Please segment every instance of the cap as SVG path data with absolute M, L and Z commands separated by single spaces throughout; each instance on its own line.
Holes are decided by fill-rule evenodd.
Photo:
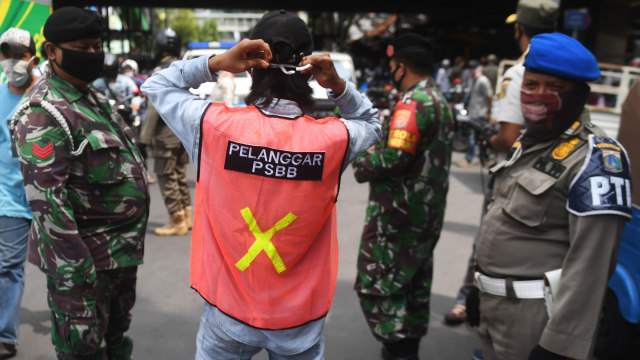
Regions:
M 594 81 L 600 77 L 600 70 L 598 64 L 594 55 L 577 40 L 561 33 L 545 33 L 534 36 L 531 40 L 527 51 L 525 57 L 524 65 L 526 70 L 540 72 L 575 81 Z
M 135 60 L 131 59 L 127 59 L 123 61 L 122 66 L 123 69 L 131 69 L 136 75 L 139 71 L 139 68 L 137 63 Z
M 417 34 L 413 33 L 406 33 L 399 36 L 393 40 L 391 42 L 387 47 L 387 51 L 386 52 L 388 57 L 391 58 L 395 57 L 399 55 L 404 55 L 414 51 L 431 51 L 431 45 L 427 39 Z
M 35 44 L 29 32 L 25 30 L 16 28 L 10 28 L 0 36 L 0 50 L 2 51 L 3 55 L 7 56 L 9 47 L 15 54 L 20 55 L 27 51 L 34 55 L 36 54 L 35 48 Z
M 273 63 L 282 63 L 297 64 L 301 61 L 303 56 L 312 54 L 313 48 L 313 41 L 307 25 L 303 20 L 294 13 L 283 10 L 274 10 L 265 13 L 252 30 L 250 37 L 252 39 L 261 39 L 270 45 L 273 56 Z
M 487 56 L 487 61 L 490 62 L 497 62 L 497 60 L 498 60 L 496 55 L 492 53 Z
M 520 0 L 518 3 L 516 13 L 511 15 L 506 19 L 506 23 L 509 24 L 516 22 L 529 26 L 540 28 L 551 29 L 556 27 L 559 13 L 559 7 L 557 3 L 551 0 Z
M 57 44 L 87 38 L 100 38 L 102 30 L 101 27 L 101 20 L 98 14 L 94 11 L 88 10 L 81 8 L 70 6 L 60 8 L 52 13 L 45 22 L 43 30 L 43 34 L 46 40 Z

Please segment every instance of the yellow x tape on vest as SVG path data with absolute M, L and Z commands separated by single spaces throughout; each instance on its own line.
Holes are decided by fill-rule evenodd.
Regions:
M 270 240 L 276 233 L 289 225 L 298 217 L 292 213 L 289 213 L 279 221 L 269 230 L 265 232 L 261 231 L 256 221 L 249 208 L 247 207 L 241 210 L 241 213 L 250 230 L 253 234 L 256 240 L 249 249 L 247 253 L 235 264 L 243 272 L 263 249 L 271 260 L 277 272 L 280 273 L 287 269 L 286 267 L 272 242 Z

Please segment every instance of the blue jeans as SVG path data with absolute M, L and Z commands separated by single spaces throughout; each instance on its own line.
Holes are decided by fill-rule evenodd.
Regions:
M 240 342 L 228 335 L 219 325 L 213 315 L 213 307 L 207 304 L 204 309 L 196 341 L 197 347 L 195 360 L 249 360 L 254 355 L 261 351 L 264 347 Z M 270 360 L 324 360 L 324 339 L 321 335 L 317 342 L 307 349 L 300 353 L 287 355 L 280 354 L 269 348 L 265 348 L 269 355 Z
M 0 216 L 0 342 L 11 344 L 18 344 L 18 331 L 20 319 L 20 304 L 23 293 L 24 285 L 24 267 L 27 251 L 28 235 L 31 223 L 30 219 Z
M 469 143 L 466 154 L 465 159 L 470 163 L 471 163 L 475 155 L 476 149 L 477 147 L 475 130 L 471 129 L 470 131 L 469 138 Z M 488 120 L 484 117 L 479 117 L 481 118 L 477 118 L 470 120 L 473 122 L 478 125 L 482 126 Z

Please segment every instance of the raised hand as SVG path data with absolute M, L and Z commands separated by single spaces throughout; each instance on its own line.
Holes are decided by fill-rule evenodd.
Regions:
M 304 66 L 311 63 L 311 67 L 301 72 L 304 74 L 311 73 L 315 78 L 319 85 L 325 88 L 330 89 L 337 95 L 339 95 L 343 93 L 346 86 L 345 82 L 338 74 L 329 53 L 324 53 L 322 54 L 305 56 L 299 66 Z
M 233 73 L 238 73 L 243 72 L 255 67 L 260 68 L 267 68 L 272 58 L 272 54 L 269 45 L 261 39 L 254 40 L 244 39 L 227 51 L 222 54 L 209 58 L 208 65 L 211 72 L 221 71 L 221 70 Z

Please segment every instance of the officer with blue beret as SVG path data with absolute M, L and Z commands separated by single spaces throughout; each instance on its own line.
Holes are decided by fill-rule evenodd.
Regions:
M 480 230 L 476 252 L 477 267 L 474 277 L 479 293 L 480 322 L 478 332 L 486 359 L 587 359 L 592 357 L 599 319 L 608 279 L 615 267 L 618 245 L 624 225 L 631 216 L 631 178 L 627 153 L 620 143 L 608 137 L 605 132 L 590 122 L 589 112 L 585 105 L 590 89 L 588 82 L 599 78 L 600 72 L 596 58 L 577 40 L 559 33 L 546 33 L 532 37 L 524 63 L 525 69 L 521 90 L 521 109 L 526 122 L 526 130 L 511 149 L 506 159 L 491 169 L 495 174 L 495 192 Z

